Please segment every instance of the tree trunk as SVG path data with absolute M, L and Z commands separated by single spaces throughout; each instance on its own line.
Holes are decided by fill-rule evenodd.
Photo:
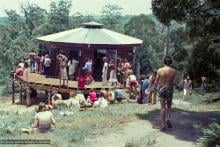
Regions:
M 164 51 L 164 57 L 166 57 L 167 56 L 169 52 L 170 42 L 170 26 L 169 24 L 166 28 L 166 39 Z

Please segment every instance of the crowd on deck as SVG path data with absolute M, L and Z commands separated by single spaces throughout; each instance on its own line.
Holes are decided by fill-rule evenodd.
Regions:
M 63 100 L 61 93 L 55 92 L 54 91 L 50 101 L 47 106 L 45 103 L 40 102 L 38 113 L 36 114 L 35 121 L 33 125 L 43 132 L 51 127 L 51 123 L 55 125 L 55 121 L 53 118 L 52 113 L 47 112 L 47 110 L 56 109 L 56 108 L 60 110 L 64 108 L 75 108 L 79 109 L 90 107 L 96 108 L 97 107 L 103 108 L 108 107 L 109 104 L 117 102 L 121 103 L 124 98 L 122 91 L 118 87 L 123 86 L 129 90 L 129 98 L 137 101 L 137 103 L 151 105 L 156 104 L 157 100 L 156 99 L 158 93 L 160 100 L 161 106 L 161 110 L 162 128 L 165 128 L 165 121 L 169 128 L 171 125 L 169 116 L 172 100 L 174 77 L 175 79 L 175 71 L 169 66 L 172 62 L 171 58 L 164 59 L 165 67 L 158 70 L 155 70 L 151 73 L 146 76 L 142 74 L 139 79 L 134 75 L 132 64 L 125 59 L 118 59 L 115 62 L 112 58 L 109 62 L 106 57 L 103 57 L 102 78 L 102 86 L 110 85 L 111 88 L 107 90 L 102 89 L 100 93 L 92 89 L 87 94 L 83 93 L 86 84 L 90 84 L 94 81 L 93 74 L 93 63 L 91 59 L 86 59 L 85 63 L 83 67 L 78 67 L 79 61 L 73 58 L 68 58 L 63 54 L 56 55 L 59 62 L 60 78 L 60 85 L 69 87 L 68 81 L 74 79 L 78 80 L 78 87 L 76 91 L 70 93 L 69 99 Z M 16 72 L 17 76 L 25 76 L 24 72 L 27 72 L 27 67 L 30 67 L 30 72 L 34 72 L 48 76 L 50 71 L 50 66 L 52 62 L 48 54 L 42 55 L 39 51 L 39 54 L 33 51 L 28 54 L 28 63 L 24 62 L 19 62 L 17 66 Z M 184 80 L 184 96 L 192 94 L 192 82 L 189 76 Z

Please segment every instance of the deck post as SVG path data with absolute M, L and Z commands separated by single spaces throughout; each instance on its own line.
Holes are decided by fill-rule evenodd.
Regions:
M 12 104 L 16 103 L 15 102 L 15 80 L 13 76 L 12 83 Z
M 20 88 L 19 99 L 19 103 L 21 106 L 22 102 L 22 98 L 23 88 L 21 81 L 20 84 Z
M 52 94 L 50 89 L 48 92 L 47 90 L 48 103 L 49 106 L 51 103 L 50 104 L 51 100 L 51 96 Z
M 26 89 L 26 105 L 29 106 L 31 105 L 30 92 L 30 88 L 28 87 L 26 87 L 25 91 Z

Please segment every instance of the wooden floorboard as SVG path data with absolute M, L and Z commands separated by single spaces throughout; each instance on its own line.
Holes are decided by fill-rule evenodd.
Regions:
M 50 89 L 50 88 L 54 90 L 56 89 L 60 89 L 59 84 L 60 84 L 60 80 L 56 78 L 47 78 L 43 75 L 35 73 L 30 73 L 29 71 L 28 76 L 28 81 L 25 77 L 27 76 L 25 75 L 21 77 L 16 77 L 16 79 L 25 84 L 29 84 L 27 85 L 33 88 L 36 87 L 36 88 L 43 89 L 47 88 Z M 103 86 L 102 83 L 103 82 L 93 82 L 89 85 L 87 85 L 85 86 L 85 90 L 88 90 L 93 89 L 98 90 L 105 89 L 114 88 L 114 87 L 108 84 L 107 86 Z M 73 90 L 77 89 L 77 81 L 69 81 L 69 90 Z M 61 88 L 64 89 L 68 89 L 66 88 Z M 121 88 L 119 87 L 118 87 L 116 88 Z

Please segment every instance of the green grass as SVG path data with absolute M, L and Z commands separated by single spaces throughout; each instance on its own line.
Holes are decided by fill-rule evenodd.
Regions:
M 34 111 L 22 113 L 14 112 L 13 111 L 7 112 L 0 111 L 0 115 L 1 119 L 0 124 L 0 139 L 38 139 L 48 139 L 52 141 L 52 146 L 62 147 L 62 146 L 66 147 L 80 146 L 84 146 L 87 139 L 91 140 L 99 136 L 103 135 L 120 130 L 122 125 L 133 120 L 138 119 L 136 114 L 145 114 L 153 109 L 160 108 L 160 105 L 155 106 L 151 106 L 139 105 L 135 103 L 127 103 L 125 104 L 114 104 L 105 109 L 98 109 L 82 111 L 78 111 L 74 110 L 74 115 L 68 116 L 61 116 L 57 110 L 52 111 L 57 122 L 56 128 L 49 132 L 45 134 L 36 133 L 30 134 L 26 134 L 20 133 L 21 128 L 30 128 L 32 123 L 34 119 L 35 112 Z M 206 111 L 207 110 L 219 110 L 220 102 L 213 103 L 208 105 L 200 102 L 204 97 L 196 93 L 193 93 L 192 97 L 190 97 L 186 100 L 192 103 L 190 107 L 174 106 L 186 109 Z M 156 143 L 153 138 L 147 139 L 147 138 L 141 142 L 137 141 L 133 143 L 129 142 L 126 144 L 142 145 L 144 144 L 150 146 Z M 182 93 L 175 93 L 174 96 L 175 99 L 182 99 Z M 219 92 L 214 93 L 207 93 L 207 95 L 211 95 L 215 96 L 219 94 Z M 0 108 L 6 107 L 3 102 L 0 106 Z M 31 146 L 40 146 L 38 145 L 28 145 Z
M 136 104 L 116 104 L 112 105 L 106 109 L 94 109 L 93 111 L 89 110 L 85 111 L 74 111 L 74 115 L 68 116 L 61 116 L 57 110 L 52 111 L 57 122 L 56 128 L 52 131 L 48 133 L 44 134 L 35 133 L 30 135 L 26 134 L 20 134 L 19 132 L 21 128 L 27 128 L 31 126 L 32 121 L 34 117 L 35 112 L 29 112 L 21 114 L 17 113 L 7 112 L 0 112 L 3 121 L 0 122 L 0 139 L 4 138 L 13 138 L 20 139 L 24 138 L 29 139 L 51 139 L 53 146 L 68 146 L 83 145 L 85 139 L 92 139 L 98 136 L 106 134 L 110 131 L 119 130 L 122 124 L 136 119 L 135 113 L 145 113 L 148 111 L 149 107 L 144 106 Z

